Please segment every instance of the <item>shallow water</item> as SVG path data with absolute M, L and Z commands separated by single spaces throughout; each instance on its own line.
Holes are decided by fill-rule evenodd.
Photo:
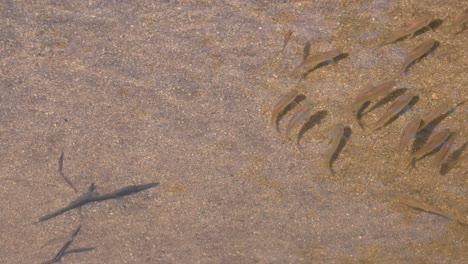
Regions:
M 442 217 L 418 211 L 396 202 L 398 195 L 414 196 L 450 213 L 468 217 L 468 185 L 465 165 L 442 176 L 431 166 L 429 157 L 420 161 L 408 171 L 400 167 L 396 149 L 401 131 L 414 115 L 426 113 L 446 101 L 458 102 L 467 97 L 466 50 L 467 31 L 455 35 L 447 27 L 464 8 L 460 1 L 328 1 L 120 1 L 5 3 L 0 10 L 0 62 L 1 141 L 0 156 L 0 196 L 2 200 L 0 222 L 0 255 L 6 263 L 35 263 L 50 259 L 61 245 L 41 247 L 50 240 L 67 235 L 80 224 L 84 225 L 72 247 L 97 247 L 95 251 L 64 256 L 63 263 L 189 263 L 351 263 L 364 262 L 395 263 L 466 263 L 468 228 Z M 420 97 L 414 107 L 377 132 L 359 128 L 348 106 L 364 86 L 396 79 L 398 86 Z M 299 149 L 293 140 L 287 141 L 268 125 L 272 107 L 281 93 L 296 86 L 307 98 L 280 119 L 280 130 L 284 131 L 291 116 L 308 100 L 314 101 L 318 111 L 327 111 L 325 117 L 302 134 Z M 92 181 L 102 194 L 127 185 L 159 181 L 160 187 L 118 200 L 90 205 L 40 224 L 32 224 L 39 217 L 67 204 L 77 196 L 56 171 L 61 151 L 65 153 L 63 171 L 79 191 L 84 192 Z M 394 29 L 404 26 L 421 14 L 430 14 L 445 21 L 440 27 L 378 49 L 374 46 Z M 310 72 L 302 82 L 291 76 L 292 70 L 302 62 L 304 43 L 311 42 L 310 55 L 333 49 L 341 49 L 350 56 Z M 330 128 L 338 123 L 349 125 L 352 131 L 332 167 L 337 172 L 331 176 L 323 165 Z M 406 75 L 398 72 L 409 51 L 426 38 L 434 38 L 442 43 L 435 51 L 410 67 Z M 460 149 L 466 142 L 466 110 L 464 106 L 440 122 L 436 129 L 462 129 L 455 146 Z M 365 124 L 373 124 L 390 104 L 385 104 L 362 116 Z M 293 34 L 282 54 L 283 37 L 291 29 Z

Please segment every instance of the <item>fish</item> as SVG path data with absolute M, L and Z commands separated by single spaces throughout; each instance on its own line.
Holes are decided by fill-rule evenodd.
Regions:
M 413 208 L 418 209 L 423 211 L 441 216 L 450 220 L 452 220 L 456 221 L 461 224 L 468 225 L 468 221 L 465 220 L 453 214 L 446 212 L 445 212 L 426 202 L 420 200 L 413 197 L 407 196 L 400 196 L 396 198 L 398 202 Z
M 374 131 L 375 130 L 379 129 L 382 127 L 387 123 L 394 117 L 398 115 L 410 102 L 413 99 L 414 95 L 410 94 L 404 94 L 396 99 L 389 107 L 387 110 L 373 126 Z
M 442 164 L 444 164 L 447 160 L 450 153 L 450 151 L 455 141 L 458 136 L 458 132 L 454 132 L 452 133 L 451 133 L 448 139 L 445 143 L 441 148 L 434 156 L 432 163 L 435 168 L 440 168 Z
M 281 53 L 283 53 L 293 34 L 293 31 L 291 30 L 289 30 L 285 33 L 283 43 L 281 51 Z
M 293 70 L 294 73 L 298 75 L 303 75 L 307 73 L 313 69 L 320 64 L 339 56 L 343 54 L 343 52 L 339 49 L 334 49 L 329 51 L 320 53 L 316 55 L 309 57 Z
M 290 120 L 287 126 L 286 132 L 286 136 L 288 137 L 290 136 L 290 132 L 299 125 L 303 123 L 308 121 L 314 113 L 313 109 L 315 105 L 311 102 L 307 102 L 302 108 L 298 110 L 298 112 L 293 115 Z
M 355 101 L 352 105 L 352 109 L 353 115 L 360 126 L 362 126 L 362 125 L 359 119 L 359 111 L 365 102 L 373 100 L 384 95 L 388 95 L 396 84 L 396 82 L 394 81 L 387 81 L 389 82 L 384 82 L 376 86 L 370 86 L 372 85 L 367 86 L 361 91 L 359 93 L 355 100 Z
M 452 110 L 454 108 L 448 103 L 446 103 L 439 106 L 431 111 L 427 113 L 421 117 L 421 122 L 422 120 L 420 127 L 418 128 L 418 132 L 423 130 L 425 128 L 432 122 L 440 116 Z
M 277 121 L 279 115 L 286 110 L 287 107 L 300 95 L 299 91 L 295 89 L 291 89 L 291 90 L 284 94 L 280 96 L 280 97 L 276 104 L 275 104 L 271 113 L 270 126 L 272 127 L 276 127 L 276 129 L 279 133 L 279 128 L 277 124 L 275 124 Z
M 414 160 L 418 160 L 431 152 L 436 149 L 444 143 L 451 134 L 452 132 L 448 129 L 443 129 L 443 130 L 433 135 L 432 136 L 424 146 L 413 154 L 412 154 L 406 164 L 406 167 L 409 167 L 413 161 Z
M 400 154 L 404 154 L 408 148 L 408 147 L 412 145 L 413 140 L 414 140 L 421 122 L 421 118 L 418 116 L 414 118 L 413 118 L 402 131 L 399 142 L 398 147 L 398 151 Z
M 457 167 L 462 167 L 462 165 L 467 163 L 468 161 L 468 153 L 466 153 L 454 160 L 452 160 L 448 161 L 446 165 L 447 167 L 447 171 L 450 170 L 451 170 Z
M 345 126 L 342 124 L 336 124 L 332 129 L 330 135 L 329 141 L 329 145 L 325 154 L 325 166 L 329 169 L 332 174 L 333 172 L 331 165 L 332 159 L 338 148 L 344 135 Z
M 384 45 L 390 44 L 407 36 L 411 35 L 424 28 L 424 27 L 428 27 L 431 23 L 433 21 L 434 21 L 433 17 L 428 15 L 424 15 L 424 16 L 419 17 L 410 24 L 408 25 L 404 28 L 400 30 L 395 32 L 380 43 L 378 47 L 386 46 Z
M 460 27 L 462 27 L 462 29 L 461 30 L 457 32 L 457 34 L 462 32 L 465 28 L 466 24 L 468 21 L 468 9 L 466 9 L 453 23 L 450 27 L 453 29 Z
M 410 53 L 407 58 L 404 62 L 401 68 L 401 73 L 405 73 L 410 65 L 414 62 L 419 59 L 433 49 L 437 42 L 432 39 L 428 39 L 424 41 L 419 45 L 411 52 Z

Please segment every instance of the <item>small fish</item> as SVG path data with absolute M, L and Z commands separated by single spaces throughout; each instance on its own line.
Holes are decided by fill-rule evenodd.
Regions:
M 409 35 L 411 35 L 422 29 L 427 26 L 434 20 L 431 16 L 427 15 L 425 15 L 418 18 L 410 24 L 404 28 L 394 33 L 388 37 L 383 41 L 380 43 L 379 47 L 395 42 Z
M 452 132 L 448 129 L 445 129 L 441 131 L 432 136 L 424 146 L 413 154 L 410 157 L 406 164 L 406 167 L 410 166 L 413 161 L 413 160 L 417 160 L 423 157 L 439 147 L 440 146 L 445 142 Z
M 398 150 L 400 154 L 404 154 L 408 148 L 410 146 L 411 146 L 414 139 L 417 133 L 419 127 L 421 123 L 421 119 L 420 117 L 416 117 L 411 120 L 403 130 L 401 134 L 399 143 L 398 148 Z
M 468 162 L 468 153 L 466 153 L 464 154 L 456 159 L 457 160 L 451 160 L 446 164 L 447 166 L 447 170 L 451 170 L 457 167 L 461 167 Z
M 362 126 L 362 125 L 359 119 L 359 111 L 364 103 L 375 99 L 379 97 L 384 95 L 388 95 L 396 84 L 397 83 L 393 81 L 389 81 L 380 84 L 376 86 L 368 86 L 363 89 L 357 96 L 355 101 L 352 106 L 353 115 L 356 119 L 359 125 Z
M 427 127 L 427 125 L 434 121 L 436 119 L 440 116 L 452 110 L 454 108 L 448 103 L 446 103 L 439 106 L 421 117 L 421 121 L 422 121 L 421 125 L 418 130 L 418 132 L 422 130 Z
M 331 174 L 333 171 L 331 167 L 332 158 L 336 152 L 344 135 L 344 132 L 345 126 L 341 124 L 337 124 L 332 128 L 329 141 L 329 148 L 328 146 L 325 156 L 325 160 L 324 158 L 326 168 L 330 170 Z
M 413 99 L 414 95 L 410 94 L 404 94 L 396 99 L 389 107 L 386 112 L 382 115 L 380 119 L 373 125 L 373 129 L 376 130 L 382 127 L 391 119 L 400 113 L 410 102 Z
M 283 53 L 293 34 L 293 31 L 291 30 L 289 30 L 285 33 L 283 43 L 281 51 L 281 53 Z
M 468 224 L 468 221 L 465 220 L 460 217 L 457 216 L 450 213 L 445 212 L 425 202 L 415 198 L 408 196 L 401 196 L 397 198 L 397 201 L 401 203 L 411 207 L 417 209 L 430 213 L 435 214 L 441 216 L 450 220 L 453 220 L 466 225 Z
M 432 39 L 428 39 L 423 42 L 419 45 L 411 52 L 410 53 L 408 57 L 404 62 L 402 67 L 401 68 L 401 73 L 405 73 L 410 65 L 414 62 L 419 59 L 433 49 L 434 45 L 436 45 L 436 41 Z
M 460 15 L 451 26 L 452 30 L 453 29 L 461 27 L 461 30 L 457 32 L 457 34 L 461 32 L 465 29 L 466 24 L 468 21 L 468 9 L 466 9 L 463 14 Z
M 336 57 L 344 53 L 342 51 L 338 49 L 334 49 L 326 52 L 323 52 L 308 58 L 293 70 L 296 74 L 303 75 L 313 69 L 320 64 L 325 62 Z
M 310 102 L 305 104 L 302 108 L 298 110 L 298 112 L 293 115 L 288 124 L 286 131 L 286 136 L 289 137 L 291 131 L 299 125 L 303 123 L 308 121 L 311 117 L 313 115 L 314 111 L 313 112 L 314 104 Z
M 455 132 L 451 133 L 448 139 L 438 152 L 434 155 L 433 162 L 432 162 L 435 168 L 440 168 L 442 164 L 446 162 L 449 155 L 449 153 L 455 141 L 458 136 L 458 132 Z
M 277 124 L 275 125 L 279 115 L 299 96 L 299 91 L 295 89 L 291 89 L 290 91 L 282 95 L 274 106 L 271 115 L 270 126 L 274 127 L 275 126 L 277 131 L 279 132 L 279 128 Z

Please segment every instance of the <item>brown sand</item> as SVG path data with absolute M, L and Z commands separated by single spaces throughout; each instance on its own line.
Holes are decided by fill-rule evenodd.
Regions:
M 84 226 L 71 248 L 96 247 L 94 251 L 65 256 L 64 263 L 396 263 L 468 263 L 468 227 L 439 216 L 418 211 L 394 202 L 398 195 L 412 195 L 461 218 L 468 215 L 468 186 L 466 164 L 442 176 L 430 165 L 430 158 L 422 159 L 409 172 L 401 169 L 396 151 L 400 131 L 415 114 L 427 112 L 448 100 L 457 101 L 467 98 L 467 30 L 455 36 L 447 27 L 466 7 L 462 1 L 316 0 L 144 1 L 3 1 L 0 5 L 0 120 L 1 124 L 0 221 L 0 254 L 2 263 L 39 263 L 52 257 L 62 245 L 46 241 L 69 235 L 80 223 Z M 358 128 L 347 107 L 362 87 L 398 77 L 400 67 L 409 51 L 429 36 L 441 42 L 436 50 L 409 68 L 408 73 L 400 78 L 397 86 L 419 96 L 419 100 L 410 111 L 376 132 Z M 311 44 L 311 55 L 336 48 L 348 53 L 348 57 L 312 72 L 300 85 L 304 95 L 327 113 L 320 122 L 306 131 L 300 141 L 302 152 L 293 142 L 284 140 L 268 123 L 271 108 L 278 96 L 298 82 L 290 73 L 302 60 L 303 45 L 309 39 Z M 89 205 L 43 223 L 33 224 L 39 217 L 67 204 L 77 196 L 56 171 L 61 151 L 65 151 L 64 172 L 82 193 L 94 181 L 102 194 L 126 185 L 160 181 L 160 186 L 129 197 Z M 374 46 L 392 29 L 400 28 L 422 14 L 430 14 L 445 21 L 439 28 L 375 50 Z M 336 174 L 330 176 L 322 161 L 330 128 L 340 122 L 350 125 L 352 133 L 333 165 Z M 444 119 L 437 128 L 463 129 L 455 145 L 458 149 L 468 140 L 466 104 Z M 364 123 L 371 124 L 385 111 L 387 104 L 363 116 Z M 279 54 L 285 33 L 290 29 L 294 32 L 283 54 Z M 286 114 L 280 122 L 282 131 L 296 108 Z

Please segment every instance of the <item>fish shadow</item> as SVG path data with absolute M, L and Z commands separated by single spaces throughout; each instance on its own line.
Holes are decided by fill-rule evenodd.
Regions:
M 290 103 L 280 115 L 278 115 L 278 117 L 275 122 L 275 126 L 279 132 L 279 124 L 283 117 L 287 114 L 294 108 L 299 104 L 306 99 L 306 96 L 302 94 L 300 94 Z
M 324 118 L 328 115 L 328 111 L 324 110 L 321 110 L 312 115 L 309 119 L 302 127 L 299 132 L 297 140 L 297 144 L 298 146 L 300 145 L 300 141 L 306 132 L 315 126 L 320 124 Z
M 387 121 L 381 128 L 377 129 L 378 130 L 387 126 L 394 122 L 397 119 L 402 115 L 412 109 L 414 106 L 419 100 L 419 96 L 413 96 L 413 97 L 409 103 L 397 114 Z
M 403 69 L 401 73 L 404 74 L 406 74 L 411 67 L 418 62 L 432 53 L 440 46 L 440 42 L 439 41 L 435 41 L 435 45 L 434 43 L 433 47 L 420 57 L 416 59 L 412 62 L 404 69 Z
M 438 28 L 443 24 L 443 20 L 441 19 L 436 19 L 434 20 L 430 23 L 429 23 L 428 27 L 433 30 L 437 29 Z
M 306 78 L 310 73 L 320 68 L 331 64 L 335 64 L 339 62 L 339 61 L 348 57 L 350 55 L 347 53 L 343 53 L 339 55 L 338 56 L 324 62 L 320 63 L 308 71 L 303 74 L 302 79 Z
M 428 25 L 417 31 L 409 36 L 408 37 L 408 38 L 412 38 L 425 33 L 429 31 L 434 30 L 438 28 L 442 25 L 443 21 L 444 20 L 438 19 L 434 19 L 436 20 L 431 21 Z M 399 40 L 406 38 L 404 37 Z
M 332 173 L 333 175 L 335 172 L 332 168 L 333 163 L 337 160 L 340 154 L 345 146 L 347 142 L 351 136 L 352 132 L 351 128 L 348 126 L 347 125 L 344 129 L 343 137 L 342 137 L 340 142 L 338 146 L 332 156 L 328 165 L 330 166 L 330 169 Z
M 448 158 L 448 162 L 446 162 L 441 166 L 440 171 L 439 171 L 442 176 L 446 175 L 452 168 L 453 170 L 453 166 L 450 166 L 454 163 L 460 158 L 465 150 L 468 146 L 468 142 L 465 142 L 462 146 L 454 151 Z

